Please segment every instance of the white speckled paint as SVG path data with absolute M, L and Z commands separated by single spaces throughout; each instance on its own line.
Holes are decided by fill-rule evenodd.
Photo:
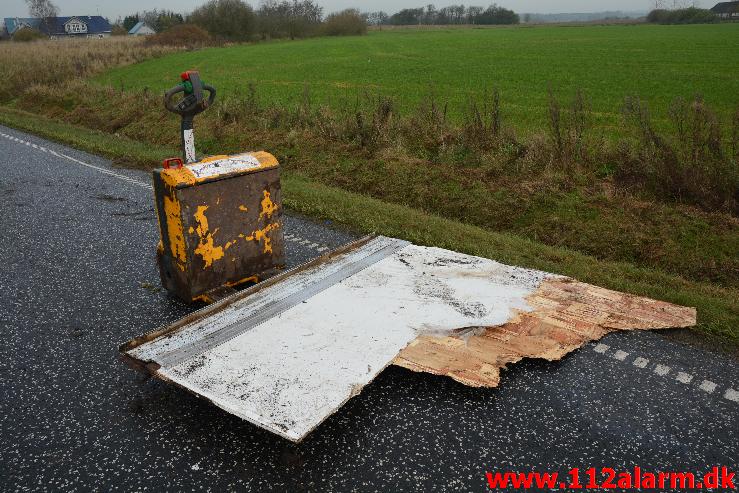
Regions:
M 195 147 L 194 132 L 191 128 L 183 131 L 183 138 L 185 154 L 185 159 L 186 163 L 193 163 L 197 161 Z
M 547 275 L 540 272 L 506 266 L 497 262 L 440 249 L 409 245 L 391 255 L 246 332 L 174 366 L 159 369 L 162 376 L 206 398 L 227 411 L 293 441 L 299 441 L 368 383 L 394 359 L 401 350 L 421 333 L 443 333 L 460 328 L 499 325 L 509 320 L 515 310 L 528 310 L 525 299 Z M 215 336 L 218 330 L 297 289 L 318 272 L 308 271 L 292 276 L 232 305 L 217 315 L 183 328 L 168 337 L 158 339 L 132 350 L 129 354 L 144 361 L 153 361 L 198 338 Z M 319 267 L 322 271 L 336 270 L 349 257 L 361 254 L 362 249 L 345 254 Z M 371 243 L 361 248 L 378 248 Z
M 230 156 L 226 158 L 203 162 L 199 162 L 189 165 L 188 168 L 196 178 L 207 178 L 238 171 L 242 171 L 259 168 L 260 164 L 259 160 L 251 154 L 245 153 L 238 155 Z

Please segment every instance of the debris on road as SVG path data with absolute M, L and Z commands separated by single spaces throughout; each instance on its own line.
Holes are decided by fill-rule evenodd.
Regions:
M 695 310 L 597 288 L 560 276 L 501 264 L 494 261 L 436 248 L 419 247 L 400 240 L 383 237 L 368 237 L 215 303 L 167 327 L 132 340 L 120 348 L 125 360 L 165 381 L 169 381 L 207 399 L 223 409 L 290 440 L 299 442 L 392 363 L 414 370 L 446 375 L 470 386 L 497 386 L 500 368 L 527 356 L 555 360 L 587 342 L 614 330 L 684 327 L 695 324 Z
M 644 330 L 691 327 L 697 323 L 695 309 L 613 291 L 565 278 L 546 278 L 534 293 L 525 299 L 532 311 L 520 311 L 508 322 L 500 326 L 486 328 L 465 338 L 455 335 L 443 337 L 421 336 L 404 349 L 394 361 L 396 365 L 412 370 L 448 376 L 466 385 L 478 387 L 495 387 L 499 385 L 501 369 L 524 358 L 538 358 L 554 362 L 588 342 L 597 340 L 611 332 L 621 330 Z

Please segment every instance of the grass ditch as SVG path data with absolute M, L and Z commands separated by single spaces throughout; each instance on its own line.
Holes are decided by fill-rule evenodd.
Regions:
M 716 344 L 724 342 L 739 346 L 739 289 L 691 280 L 658 270 L 641 267 L 626 262 L 606 261 L 566 248 L 548 245 L 512 234 L 494 231 L 431 214 L 400 204 L 387 203 L 380 200 L 316 182 L 302 173 L 286 169 L 282 181 L 285 205 L 294 211 L 344 224 L 359 232 L 368 233 L 373 232 L 405 239 L 421 245 L 431 245 L 489 258 L 510 264 L 559 273 L 608 288 L 698 308 L 698 331 L 715 338 Z M 175 146 L 156 146 L 52 120 L 19 110 L 0 107 L 0 123 L 36 134 L 87 151 L 117 159 L 118 163 L 147 169 L 160 159 L 175 152 Z
M 736 216 L 739 155 L 734 141 L 739 133 L 739 116 L 726 127 L 700 98 L 676 101 L 669 111 L 676 125 L 672 134 L 656 130 L 645 102 L 631 97 L 624 102 L 624 138 L 614 142 L 593 135 L 588 97 L 579 91 L 565 104 L 550 92 L 548 130 L 522 139 L 507 123 L 498 92 L 492 91 L 483 101 L 470 101 L 462 125 L 448 121 L 445 102 L 432 97 L 412 113 L 398 116 L 392 99 L 366 97 L 340 112 L 313 102 L 309 88 L 296 106 L 278 106 L 265 103 L 252 85 L 245 93 L 226 95 L 196 121 L 198 150 L 209 155 L 261 148 L 275 153 L 285 169 L 316 181 L 491 230 L 511 233 L 553 246 L 562 246 L 606 261 L 621 261 L 727 287 L 739 287 L 739 221 Z M 162 110 L 160 96 L 147 90 L 122 90 L 78 80 L 52 86 L 40 85 L 29 88 L 14 102 L 18 108 L 149 144 L 177 149 L 178 143 L 178 119 Z

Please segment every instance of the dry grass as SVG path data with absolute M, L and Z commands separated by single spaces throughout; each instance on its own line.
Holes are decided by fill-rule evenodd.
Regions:
M 131 37 L 113 37 L 113 38 L 89 40 L 43 40 L 26 43 L 14 43 L 10 42 L 0 43 L 0 64 L 3 74 L 3 83 L 0 87 L 0 102 L 6 102 L 20 96 L 26 88 L 39 84 L 54 84 L 72 79 L 88 77 L 112 67 L 135 63 L 176 51 L 176 48 L 160 46 L 146 46 L 143 39 Z
M 517 136 L 500 110 L 500 96 L 492 91 L 484 101 L 471 102 L 462 125 L 447 120 L 447 104 L 431 97 L 415 111 L 399 115 L 392 99 L 364 97 L 339 111 L 314 103 L 307 87 L 298 105 L 273 106 L 251 85 L 243 93 L 226 95 L 196 120 L 199 152 L 206 154 L 237 152 L 246 149 L 268 149 L 277 155 L 284 168 L 320 182 L 493 230 L 511 232 L 549 245 L 564 246 L 605 260 L 626 261 L 699 280 L 737 287 L 739 276 L 736 254 L 739 219 L 731 214 L 737 173 L 729 145 L 712 158 L 713 131 L 696 132 L 713 119 L 698 119 L 695 115 L 711 115 L 701 102 L 693 101 L 681 118 L 691 120 L 684 130 L 697 138 L 682 150 L 678 132 L 657 135 L 652 128 L 650 140 L 630 135 L 639 124 L 624 122 L 624 140 L 609 143 L 591 135 L 585 94 L 557 105 L 557 130 L 549 129 L 529 137 Z M 174 149 L 179 145 L 177 118 L 163 110 L 158 92 L 105 87 L 78 80 L 69 83 L 31 87 L 16 101 L 17 107 L 62 121 Z M 693 166 L 694 149 L 698 153 L 700 166 Z M 655 157 L 670 155 L 674 160 L 657 161 Z M 700 205 L 705 212 L 683 203 Z M 658 138 L 659 147 L 651 143 Z

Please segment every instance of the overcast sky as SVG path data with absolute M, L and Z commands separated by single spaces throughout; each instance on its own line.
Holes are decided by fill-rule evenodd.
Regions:
M 113 19 L 136 11 L 156 8 L 173 10 L 179 12 L 188 12 L 206 1 L 202 0 L 57 0 L 53 2 L 59 7 L 60 15 L 102 15 Z M 648 10 L 653 1 L 642 0 L 497 0 L 498 4 L 522 13 L 592 12 L 608 10 L 639 11 Z M 366 11 L 382 10 L 392 13 L 402 8 L 419 6 L 432 3 L 438 7 L 461 3 L 468 5 L 486 5 L 494 2 L 483 0 L 452 0 L 448 1 L 410 0 L 318 0 L 317 3 L 324 7 L 325 13 L 351 7 Z M 27 8 L 24 0 L 0 0 L 0 17 L 27 16 Z M 258 6 L 258 0 L 249 2 L 254 6 Z

